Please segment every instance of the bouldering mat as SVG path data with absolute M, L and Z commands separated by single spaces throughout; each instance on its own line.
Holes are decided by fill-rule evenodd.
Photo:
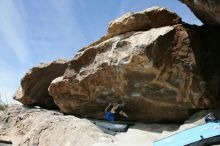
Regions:
M 219 139 L 220 133 L 220 126 L 219 122 L 211 122 L 202 125 L 179 132 L 166 138 L 156 141 L 155 141 L 153 146 L 165 146 L 163 145 L 170 146 L 201 146 L 214 143 L 220 142 L 220 137 Z
M 87 120 L 89 120 L 94 124 L 96 125 L 104 132 L 108 134 L 114 135 L 118 133 L 116 132 L 126 132 L 129 126 L 134 125 L 134 123 L 130 122 L 117 121 L 111 122 L 103 120 L 89 119 Z

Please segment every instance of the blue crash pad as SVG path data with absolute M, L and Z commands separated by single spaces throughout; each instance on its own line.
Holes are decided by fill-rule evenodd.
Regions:
M 134 125 L 134 124 L 135 123 L 131 122 L 115 121 L 111 122 L 104 120 L 99 120 L 86 118 L 89 120 L 94 124 L 96 125 L 104 132 L 108 134 L 115 135 L 119 132 L 126 132 L 129 126 Z
M 213 137 L 219 136 L 220 134 L 220 123 L 218 122 L 211 122 L 193 128 L 182 131 L 168 137 L 154 142 L 153 146 L 182 146 L 189 145 L 189 144 L 193 143 L 206 139 Z

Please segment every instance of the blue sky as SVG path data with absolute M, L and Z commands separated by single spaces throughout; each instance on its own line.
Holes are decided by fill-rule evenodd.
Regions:
M 109 22 L 127 12 L 134 11 L 140 11 L 152 6 L 161 6 L 165 7 L 181 16 L 186 23 L 201 25 L 201 23 L 186 6 L 182 4 L 177 0 L 0 0 L 0 93 L 10 97 L 12 96 L 19 85 L 21 78 L 29 68 L 42 62 L 48 62 L 60 58 L 71 59 L 79 49 L 91 43 L 104 35 L 107 31 L 107 26 Z

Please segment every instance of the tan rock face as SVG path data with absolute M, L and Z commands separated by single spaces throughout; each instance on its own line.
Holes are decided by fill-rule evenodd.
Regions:
M 220 86 L 219 47 L 219 35 L 220 31 L 218 27 L 203 26 L 203 27 L 192 26 L 181 23 L 181 19 L 175 14 L 170 12 L 163 8 L 156 8 L 154 7 L 138 13 L 129 13 L 110 23 L 108 34 L 103 37 L 99 40 L 80 50 L 68 64 L 64 61 L 57 61 L 47 64 L 41 65 L 30 70 L 22 80 L 21 85 L 15 97 L 18 100 L 27 105 L 38 105 L 46 108 L 53 109 L 58 106 L 63 113 L 99 118 L 103 118 L 103 113 L 106 106 L 110 103 L 119 102 L 130 118 L 121 120 L 126 120 L 147 122 L 170 121 L 182 121 L 186 119 L 196 110 L 203 108 L 210 108 L 219 105 Z
M 186 4 L 199 19 L 205 24 L 215 26 L 220 25 L 220 1 L 218 0 L 181 0 L 182 2 Z
M 119 18 L 111 22 L 110 23 L 108 29 L 108 34 L 112 36 L 132 31 L 137 31 L 148 30 L 152 28 L 156 28 L 164 26 L 172 25 L 176 24 L 181 23 L 181 18 L 174 13 L 173 13 L 162 7 L 152 7 L 150 8 L 145 10 L 141 12 L 137 12 L 135 13 L 131 12 L 126 14 Z
M 174 13 L 173 13 L 169 11 L 165 8 L 161 7 L 152 7 L 140 12 L 132 12 L 125 14 L 119 18 L 109 23 L 108 29 L 108 33 L 104 36 L 99 39 L 88 46 L 81 49 L 80 51 L 82 51 L 87 48 L 90 47 L 97 45 L 102 42 L 115 36 L 119 34 L 121 34 L 132 31 L 144 31 L 148 30 L 152 28 L 156 28 L 166 26 L 177 24 L 181 23 L 182 22 L 180 17 Z
M 52 80 L 59 76 L 61 76 L 64 72 L 67 67 L 67 61 L 61 60 L 57 60 L 49 63 L 41 64 L 40 65 L 29 70 L 22 79 L 21 82 L 21 87 L 19 87 L 16 94 L 13 98 L 17 100 L 26 105 L 37 105 L 45 108 L 52 109 L 56 109 L 57 107 L 54 103 L 52 98 L 49 94 L 48 92 L 48 88 Z
M 53 81 L 49 88 L 50 95 L 52 95 L 56 104 L 62 112 L 79 115 L 99 118 L 103 118 L 103 110 L 108 103 L 117 102 L 121 102 L 124 107 L 124 111 L 129 115 L 129 120 L 149 122 L 166 120 L 167 121 L 184 120 L 190 115 L 192 110 L 214 106 L 214 98 L 209 95 L 209 99 L 206 98 L 208 93 L 205 82 L 199 73 L 189 35 L 193 38 L 194 32 L 182 25 L 176 25 L 151 29 L 147 31 L 143 31 L 131 32 L 116 36 L 101 43 L 81 51 L 73 58 L 63 76 L 58 78 Z

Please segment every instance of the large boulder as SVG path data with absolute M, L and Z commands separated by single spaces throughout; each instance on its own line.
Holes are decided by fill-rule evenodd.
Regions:
M 7 141 L 11 141 L 13 146 L 91 146 L 95 143 L 100 142 L 104 142 L 109 143 L 113 141 L 111 137 L 105 134 L 93 124 L 87 120 L 77 118 L 73 116 L 65 116 L 61 113 L 54 111 L 50 111 L 43 109 L 37 109 L 24 107 L 20 105 L 13 105 L 6 109 L 3 114 L 0 115 L 0 146 L 2 141 L 2 140 Z
M 192 11 L 204 24 L 209 25 L 215 26 L 220 25 L 220 1 L 218 0 L 180 0 L 184 3 L 189 7 Z
M 86 48 L 94 46 L 102 42 L 119 34 L 121 34 L 132 31 L 144 31 L 148 30 L 152 28 L 157 28 L 159 27 L 172 25 L 181 23 L 182 21 L 180 17 L 176 14 L 167 10 L 166 8 L 162 7 L 152 7 L 140 12 L 130 12 L 125 14 L 117 19 L 110 22 L 108 28 L 108 33 L 104 36 L 99 39 L 88 46 L 81 49 L 81 51 L 86 49 Z
M 63 75 L 64 72 L 67 67 L 67 61 L 61 59 L 51 62 L 47 63 L 43 63 L 38 66 L 34 67 L 28 71 L 22 79 L 21 81 L 21 85 L 13 98 L 17 100 L 26 105 L 35 105 L 50 109 L 55 109 L 58 107 L 53 103 L 53 98 L 49 95 L 48 88 L 50 84 L 53 80 L 59 76 Z
M 172 25 L 176 24 L 181 23 L 181 18 L 177 15 L 176 14 L 169 11 L 165 8 L 161 7 L 152 7 L 140 12 L 130 12 L 125 14 L 119 18 L 111 22 L 110 23 L 108 29 L 108 34 L 112 36 L 132 31 L 137 31 L 148 30 L 152 28 L 156 28 L 164 26 Z
M 99 40 L 80 50 L 68 64 L 64 61 L 57 61 L 34 68 L 22 79 L 21 86 L 14 98 L 27 105 L 38 105 L 50 109 L 54 109 L 57 107 L 64 113 L 97 118 L 103 118 L 103 112 L 108 103 L 120 103 L 124 111 L 129 115 L 129 119 L 121 119 L 126 120 L 149 122 L 168 121 L 182 121 L 188 118 L 193 112 L 202 108 L 211 108 L 219 105 L 220 77 L 220 72 L 219 61 L 220 52 L 218 48 L 220 42 L 218 38 L 220 31 L 218 27 L 203 26 L 201 27 L 184 24 L 176 14 L 170 12 L 163 8 L 156 8 L 154 7 L 142 12 L 129 14 L 123 16 L 110 24 L 108 34 L 103 37 Z
M 82 50 L 78 53 L 70 63 L 63 76 L 56 78 L 49 87 L 49 93 L 53 97 L 56 104 L 62 112 L 70 114 L 80 115 L 98 118 L 102 118 L 104 109 L 108 103 L 117 102 L 122 104 L 125 112 L 129 115 L 129 120 L 136 121 L 150 122 L 161 121 L 182 121 L 189 117 L 195 109 L 214 107 L 217 103 L 214 96 L 207 87 L 206 81 L 201 74 L 197 58 L 202 59 L 194 53 L 201 47 L 198 37 L 200 35 L 187 25 L 178 24 L 180 25 L 167 26 L 158 28 L 154 28 L 147 31 L 142 31 L 130 32 L 116 36 L 98 44 Z

